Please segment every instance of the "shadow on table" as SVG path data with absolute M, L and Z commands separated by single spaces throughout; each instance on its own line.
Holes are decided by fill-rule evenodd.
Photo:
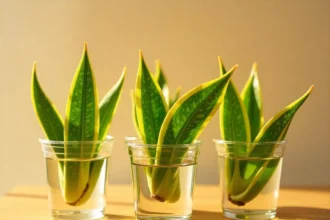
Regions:
M 296 219 L 303 220 L 329 220 L 330 218 L 330 209 L 311 208 L 307 207 L 278 207 L 277 212 L 277 219 L 280 220 L 298 220 Z M 210 212 L 206 211 L 194 210 L 192 216 L 191 220 L 225 220 L 228 218 L 223 217 L 221 212 Z M 133 220 L 136 218 L 127 216 L 113 215 L 107 214 L 106 216 L 108 220 Z
M 330 209 L 313 208 L 305 207 L 278 207 L 277 210 L 277 215 L 280 220 L 300 219 L 303 220 L 329 220 L 330 218 Z
M 330 220 L 330 209 L 313 208 L 305 207 L 278 207 L 277 212 L 277 220 L 326 220 Z M 216 212 L 198 211 L 194 210 L 192 216 L 192 220 L 227 220 L 227 218 L 223 217 L 221 212 Z
M 198 211 L 197 211 L 195 210 L 194 209 L 191 220 L 224 220 L 227 219 L 223 217 L 221 213 L 217 212 Z M 125 216 L 115 215 L 106 214 L 106 219 L 109 220 L 131 220 L 136 219 L 133 217 L 129 217 Z

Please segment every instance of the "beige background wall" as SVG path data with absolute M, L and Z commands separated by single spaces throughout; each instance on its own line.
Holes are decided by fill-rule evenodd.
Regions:
M 0 194 L 15 184 L 36 184 L 45 183 L 45 174 L 43 156 L 37 139 L 43 136 L 33 111 L 30 99 L 30 82 L 32 62 L 37 61 L 40 80 L 46 91 L 63 114 L 70 84 L 81 54 L 83 41 L 88 42 L 100 96 L 103 96 L 118 78 L 124 65 L 128 66 L 128 73 L 121 101 L 110 132 L 118 139 L 113 154 L 110 181 L 114 183 L 130 183 L 129 161 L 123 141 L 124 135 L 136 135 L 131 118 L 131 108 L 129 92 L 134 86 L 138 57 L 138 49 L 142 49 L 149 65 L 153 69 L 155 59 L 160 59 L 166 72 L 172 90 L 181 84 L 184 92 L 198 84 L 218 76 L 217 56 L 221 54 L 227 66 L 240 64 L 234 79 L 240 90 L 247 78 L 253 61 L 259 62 L 259 71 L 265 107 L 266 120 L 306 91 L 311 84 L 316 84 L 315 91 L 297 115 L 288 134 L 289 142 L 285 157 L 282 185 L 330 185 L 330 136 L 329 131 L 330 115 L 330 0 L 281 0 L 229 1 L 213 0 L 205 1 L 173 0 L 163 1 L 147 0 L 135 1 L 131 0 L 101 1 L 64 0 L 50 1 L 38 0 L 22 1 L 14 0 L 8 1 L 0 0 L 0 182 Z M 197 183 L 214 184 L 218 182 L 217 160 L 211 138 L 220 138 L 217 114 L 200 138 L 205 141 L 200 159 Z

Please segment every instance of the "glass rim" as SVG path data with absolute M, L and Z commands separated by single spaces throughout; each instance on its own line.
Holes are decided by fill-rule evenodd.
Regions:
M 289 141 L 285 140 L 277 141 L 272 141 L 256 142 L 252 142 L 236 141 L 228 141 L 220 139 L 213 139 L 213 142 L 217 144 L 240 144 L 244 145 L 242 144 L 257 145 L 261 145 L 270 144 L 283 145 L 285 144 Z
M 63 144 L 75 144 L 79 143 L 86 144 L 100 144 L 112 142 L 116 139 L 113 136 L 109 135 L 108 134 L 104 140 L 90 141 L 61 141 L 49 140 L 44 138 L 40 138 L 38 139 L 41 144 L 46 145 Z
M 193 148 L 193 147 L 197 148 L 201 146 L 203 142 L 200 140 L 194 140 L 194 142 L 190 144 L 160 144 L 162 145 L 156 144 L 147 144 L 143 143 L 142 139 L 138 137 L 132 136 L 126 136 L 125 139 L 125 143 L 130 145 L 127 147 L 135 148 L 133 147 L 150 148 L 156 148 L 160 146 L 163 148 L 177 148 L 178 146 L 180 147 L 189 148 Z

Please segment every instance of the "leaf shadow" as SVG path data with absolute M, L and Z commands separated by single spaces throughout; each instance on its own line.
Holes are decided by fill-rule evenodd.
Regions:
M 277 210 L 277 217 L 281 220 L 299 219 L 304 220 L 329 220 L 330 218 L 330 209 L 315 208 L 305 207 L 278 207 Z

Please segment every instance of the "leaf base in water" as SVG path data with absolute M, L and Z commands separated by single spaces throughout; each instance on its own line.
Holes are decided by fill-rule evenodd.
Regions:
M 228 200 L 233 204 L 239 206 L 245 206 L 246 203 L 238 201 L 233 200 L 231 197 L 231 195 L 228 195 Z

